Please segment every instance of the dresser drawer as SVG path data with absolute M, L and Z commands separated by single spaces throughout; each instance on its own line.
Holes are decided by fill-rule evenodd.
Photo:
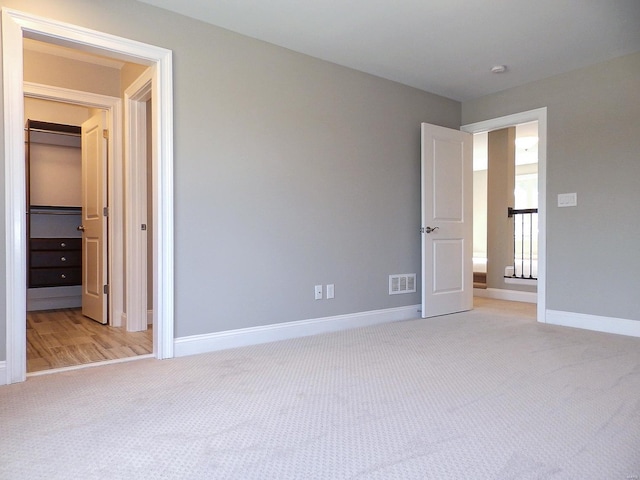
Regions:
M 32 238 L 30 241 L 30 250 L 34 251 L 45 250 L 82 250 L 82 238 Z
M 77 285 L 81 284 L 82 268 L 38 268 L 36 269 L 30 269 L 30 286 L 33 287 L 60 286 Z
M 32 251 L 30 257 L 30 265 L 32 268 L 41 267 L 80 267 L 82 264 L 82 252 L 78 250 L 64 251 Z
M 31 238 L 29 245 L 30 249 L 29 256 L 29 287 L 46 287 L 80 285 L 82 281 L 82 238 Z

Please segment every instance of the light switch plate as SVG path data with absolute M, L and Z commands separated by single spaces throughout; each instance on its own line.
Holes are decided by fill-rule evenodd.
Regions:
M 572 207 L 577 206 L 577 193 L 564 193 L 562 194 L 558 194 L 558 207 Z
M 334 297 L 335 292 L 334 288 L 334 284 L 327 284 L 326 287 L 326 298 L 329 299 L 333 299 Z

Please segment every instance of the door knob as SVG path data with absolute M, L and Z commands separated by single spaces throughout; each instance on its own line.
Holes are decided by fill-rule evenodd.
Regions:
M 440 228 L 438 227 L 429 227 L 427 226 L 425 230 L 426 233 L 428 234 L 434 232 Z
M 85 227 L 83 225 L 79 225 L 77 228 L 78 231 L 85 231 Z

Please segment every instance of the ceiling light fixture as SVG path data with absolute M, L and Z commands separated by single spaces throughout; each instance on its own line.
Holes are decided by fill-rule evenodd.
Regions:
M 507 69 L 506 65 L 496 65 L 492 67 L 491 67 L 490 71 L 493 73 L 499 74 L 500 73 L 504 73 Z

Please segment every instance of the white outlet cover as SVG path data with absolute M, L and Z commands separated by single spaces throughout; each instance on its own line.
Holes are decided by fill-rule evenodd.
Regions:
M 577 206 L 577 193 L 564 193 L 562 194 L 558 194 L 557 199 L 558 207 L 572 207 Z
M 334 284 L 327 284 L 326 289 L 326 298 L 329 299 L 333 299 L 334 297 Z

